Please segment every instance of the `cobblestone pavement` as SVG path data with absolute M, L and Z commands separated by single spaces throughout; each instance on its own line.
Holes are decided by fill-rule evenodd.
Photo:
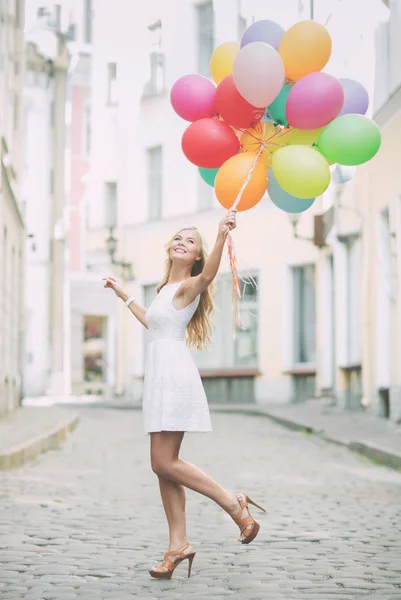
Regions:
M 188 594 L 192 600 L 233 598 L 243 600 L 316 600 L 401 599 L 401 473 L 375 465 L 344 448 L 329 444 L 318 438 L 286 430 L 264 418 L 236 415 L 212 414 L 214 433 L 185 435 L 181 457 L 195 463 L 229 489 L 248 493 L 257 502 L 267 506 L 267 514 L 251 510 L 262 526 L 256 541 L 248 546 L 238 543 L 238 528 L 217 505 L 191 491 L 187 492 L 188 536 L 196 551 L 191 578 L 187 580 L 185 564 L 180 565 L 169 582 L 149 578 L 148 569 L 159 561 L 167 547 L 167 532 L 156 477 L 149 467 L 149 438 L 142 433 L 141 412 L 86 409 L 81 411 L 81 424 L 61 449 L 47 453 L 19 470 L 0 472 L 0 600 L 73 600 L 125 600 L 130 597 L 175 599 Z

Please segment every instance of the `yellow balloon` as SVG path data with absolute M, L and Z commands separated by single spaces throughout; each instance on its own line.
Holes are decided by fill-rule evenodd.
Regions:
M 310 130 L 292 129 L 289 136 L 288 145 L 308 145 L 317 144 L 320 135 L 324 128 L 323 126 L 322 128 Z
M 240 148 L 240 152 L 246 152 L 257 153 L 261 146 L 264 145 L 263 151 L 261 156 L 265 161 L 266 165 L 270 166 L 273 154 L 280 148 L 286 145 L 290 134 L 290 130 L 278 128 L 271 122 L 262 122 L 257 124 L 255 128 L 249 129 L 244 132 L 240 139 L 241 144 Z
M 325 158 L 313 148 L 302 145 L 292 145 L 280 149 L 274 154 L 272 164 L 275 177 L 280 186 L 288 193 L 296 197 L 306 199 L 315 198 L 323 194 L 329 185 L 331 175 L 329 166 Z
M 327 63 L 330 57 L 332 49 L 332 41 L 329 33 L 325 27 L 315 21 L 299 21 L 286 32 L 281 40 L 279 48 L 279 53 L 284 63 L 286 77 L 293 81 L 297 81 L 309 73 L 321 71 Z
M 318 129 L 310 130 L 292 129 L 289 136 L 288 145 L 300 145 L 313 146 L 316 151 L 320 152 L 318 146 L 317 148 L 317 143 L 320 135 L 325 128 L 323 127 Z M 327 159 L 326 159 L 329 165 L 335 164 Z
M 234 61 L 240 50 L 240 44 L 237 42 L 225 42 L 217 47 L 213 53 L 210 62 L 210 68 L 211 74 L 215 82 L 218 84 L 228 75 L 232 74 Z

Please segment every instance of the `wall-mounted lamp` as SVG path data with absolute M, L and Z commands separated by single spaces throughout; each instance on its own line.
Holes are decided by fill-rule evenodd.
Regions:
M 133 271 L 133 263 L 122 260 L 116 260 L 115 256 L 117 251 L 117 245 L 118 241 L 113 234 L 114 228 L 109 226 L 109 235 L 106 239 L 105 243 L 107 252 L 109 254 L 112 265 L 120 267 L 122 276 L 125 279 L 133 279 L 132 269 Z

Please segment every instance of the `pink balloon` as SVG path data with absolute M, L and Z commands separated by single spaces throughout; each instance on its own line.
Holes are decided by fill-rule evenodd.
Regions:
M 283 85 L 285 78 L 285 74 L 284 65 L 280 55 L 275 48 L 266 43 L 257 41 L 249 43 L 242 48 L 235 58 L 233 68 L 233 77 L 236 88 L 242 97 L 251 105 L 257 107 L 265 107 L 272 103 L 278 95 Z
M 210 80 L 203 76 L 196 74 L 190 74 L 182 77 L 175 82 L 171 90 L 170 97 L 171 103 L 173 108 L 178 115 L 184 119 L 192 122 L 204 118 L 213 117 L 215 114 L 215 102 L 216 88 Z
M 320 72 L 315 72 L 305 76 L 295 83 L 290 92 L 287 100 L 286 109 L 286 117 L 289 124 L 295 128 L 308 130 L 321 128 L 325 126 L 338 116 L 344 104 L 344 93 L 343 88 L 339 80 L 328 74 Z

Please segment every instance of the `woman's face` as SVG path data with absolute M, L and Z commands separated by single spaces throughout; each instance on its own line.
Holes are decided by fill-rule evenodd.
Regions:
M 185 229 L 177 233 L 172 242 L 170 248 L 170 257 L 173 262 L 184 264 L 193 264 L 196 260 L 200 259 L 201 245 L 201 238 L 197 230 Z

